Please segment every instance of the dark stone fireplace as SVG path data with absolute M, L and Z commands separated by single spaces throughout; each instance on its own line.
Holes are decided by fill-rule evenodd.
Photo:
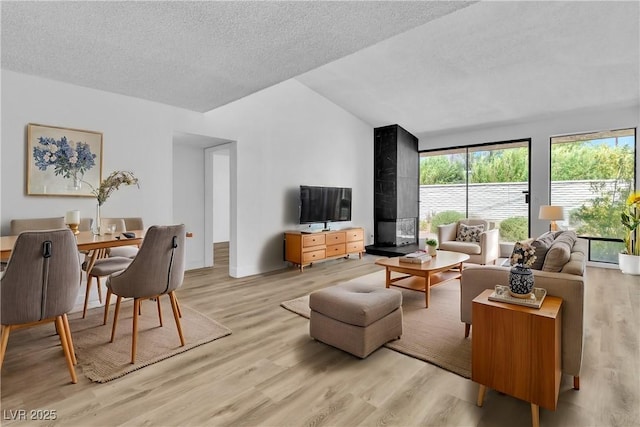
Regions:
M 419 166 L 418 139 L 397 124 L 374 129 L 374 244 L 366 247 L 368 253 L 391 256 L 397 256 L 417 250 L 418 241 L 419 179 Z
M 403 219 L 389 220 L 381 220 L 376 223 L 376 233 L 373 234 L 377 236 L 376 246 L 382 246 L 382 247 L 411 245 L 416 243 L 417 218 L 403 218 Z

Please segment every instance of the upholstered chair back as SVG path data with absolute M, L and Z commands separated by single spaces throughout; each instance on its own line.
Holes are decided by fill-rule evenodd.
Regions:
M 183 224 L 168 226 L 152 226 L 147 230 L 141 247 L 137 255 L 126 270 L 110 276 L 108 284 L 114 294 L 124 297 L 137 298 L 166 294 L 173 291 L 182 285 L 185 266 L 185 226 Z
M 82 218 L 81 217 L 80 222 L 78 229 L 80 231 L 91 231 L 91 228 L 93 223 L 93 219 L 91 218 Z
M 463 224 L 469 226 L 474 226 L 483 225 L 485 231 L 489 230 L 490 225 L 489 221 L 482 219 L 475 219 L 465 218 L 465 219 L 458 220 L 457 225 Z
M 16 240 L 10 259 L 0 283 L 0 317 L 2 325 L 13 325 L 34 322 L 65 314 L 73 308 L 79 291 L 80 263 L 75 236 L 69 228 L 41 231 L 26 231 L 21 233 Z
M 143 221 L 141 217 L 125 217 L 123 219 L 125 223 L 127 230 L 144 230 L 144 226 Z
M 107 227 L 111 225 L 116 225 L 115 232 L 118 232 L 116 233 L 126 232 L 127 230 L 124 219 L 122 218 L 101 218 L 101 229 L 105 231 Z
M 17 235 L 24 231 L 35 230 L 45 230 L 60 229 L 65 227 L 64 217 L 54 217 L 50 218 L 43 218 L 21 219 L 13 219 L 10 224 L 11 230 L 11 235 Z

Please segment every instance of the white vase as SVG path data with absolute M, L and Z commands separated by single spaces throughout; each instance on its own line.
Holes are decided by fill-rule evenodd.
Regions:
M 619 253 L 619 267 L 623 274 L 640 275 L 640 256 L 636 255 L 632 255 Z
M 437 254 L 437 248 L 436 246 L 426 245 L 427 250 L 429 255 L 434 256 L 438 255 Z

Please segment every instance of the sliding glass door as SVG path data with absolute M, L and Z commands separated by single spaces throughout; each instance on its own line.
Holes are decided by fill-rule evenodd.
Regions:
M 436 235 L 438 225 L 449 223 L 465 217 L 485 219 L 493 223 L 496 228 L 500 228 L 501 241 L 511 242 L 528 238 L 529 232 L 528 198 L 529 184 L 529 139 L 502 143 L 488 144 L 453 149 L 422 152 L 420 167 L 420 210 L 421 238 Z
M 624 247 L 621 238 L 626 234 L 619 217 L 630 191 L 634 188 L 635 170 L 636 129 L 619 130 L 551 137 L 551 204 L 562 206 L 567 214 L 567 218 L 561 224 L 563 228 L 575 230 L 577 234 L 588 239 L 590 243 L 590 261 L 617 263 L 617 253 Z

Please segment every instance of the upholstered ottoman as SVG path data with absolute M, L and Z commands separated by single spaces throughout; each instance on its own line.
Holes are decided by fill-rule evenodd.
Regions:
M 310 335 L 315 339 L 350 353 L 361 358 L 365 358 L 375 350 L 387 342 L 402 335 L 402 294 L 399 290 L 385 288 L 380 285 L 374 285 L 359 283 L 346 283 L 317 291 L 310 294 L 309 305 L 311 309 L 310 320 Z

